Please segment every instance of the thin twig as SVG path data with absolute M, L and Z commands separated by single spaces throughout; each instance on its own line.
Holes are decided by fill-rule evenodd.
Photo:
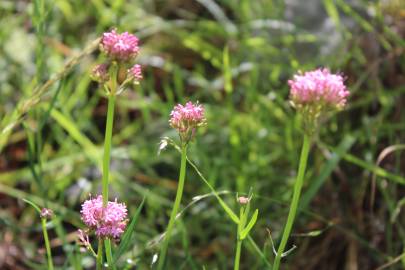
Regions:
M 374 270 L 381 270 L 393 265 L 394 264 L 398 262 L 403 258 L 405 258 L 405 253 L 402 253 L 402 254 L 396 257 L 392 260 L 383 265 L 382 265 L 379 267 Z

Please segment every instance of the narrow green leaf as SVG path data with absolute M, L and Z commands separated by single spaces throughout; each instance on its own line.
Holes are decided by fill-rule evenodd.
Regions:
M 240 221 L 238 217 L 226 204 L 221 198 L 216 191 L 211 185 L 205 178 L 202 174 L 198 169 L 194 163 L 187 157 L 187 160 L 188 162 L 194 169 L 200 177 L 209 188 L 215 196 L 222 207 L 231 219 L 237 224 L 239 224 Z
M 23 198 L 22 200 L 27 203 L 31 205 L 40 215 L 41 212 L 40 207 L 38 205 L 31 201 L 27 199 Z
M 352 145 L 356 142 L 356 138 L 351 135 L 346 135 L 342 140 L 336 149 L 333 150 L 332 154 L 329 159 L 322 168 L 319 174 L 309 185 L 308 189 L 304 194 L 299 205 L 299 209 L 306 209 L 310 203 L 317 193 L 328 179 L 333 172 L 339 164 L 340 161 L 347 152 L 351 149 Z
M 131 222 L 123 235 L 121 242 L 113 256 L 113 262 L 116 263 L 116 262 L 122 255 L 127 248 L 131 240 L 132 235 L 139 216 L 142 209 L 145 201 L 145 196 L 142 201 L 137 210 L 133 216 Z
M 251 219 L 248 224 L 242 231 L 240 237 L 242 240 L 245 239 L 248 234 L 255 224 L 257 220 L 258 216 L 258 209 L 256 209 Z

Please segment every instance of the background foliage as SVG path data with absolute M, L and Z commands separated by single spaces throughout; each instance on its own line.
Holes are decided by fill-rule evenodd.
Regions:
M 276 244 L 287 216 L 301 143 L 300 120 L 288 103 L 288 80 L 296 71 L 325 66 L 345 74 L 351 93 L 348 109 L 324 121 L 312 149 L 299 215 L 289 245 L 298 247 L 286 259 L 285 269 L 375 269 L 385 264 L 392 269 L 403 269 L 405 265 L 404 197 L 405 165 L 403 156 L 405 120 L 404 4 L 400 0 L 374 1 L 351 0 L 298 1 L 264 0 L 194 0 L 147 1 L 59 0 L 1 0 L 0 5 L 0 90 L 0 203 L 0 269 L 44 269 L 44 251 L 39 220 L 34 210 L 21 199 L 26 198 L 57 212 L 50 233 L 55 263 L 65 269 L 91 268 L 93 262 L 89 254 L 80 252 L 75 242 L 75 230 L 82 225 L 78 212 L 82 201 L 101 190 L 100 171 L 106 104 L 102 91 L 87 76 L 99 56 L 92 45 L 102 32 L 112 28 L 135 33 L 141 40 L 141 53 L 138 59 L 144 67 L 144 79 L 139 87 L 124 93 L 118 99 L 113 141 L 112 172 L 112 195 L 126 202 L 132 214 L 145 195 L 146 201 L 137 225 L 131 248 L 120 264 L 149 270 L 153 255 L 157 252 L 159 235 L 165 228 L 176 186 L 180 154 L 172 148 L 157 155 L 158 144 L 162 136 L 177 137 L 168 124 L 168 116 L 174 104 L 196 99 L 206 106 L 208 123 L 190 149 L 189 156 L 227 203 L 237 210 L 235 195 L 246 193 L 252 188 L 255 194 L 253 206 L 259 209 L 259 219 L 251 235 L 270 263 L 273 257 L 269 231 Z M 199 197 L 211 192 L 193 169 L 188 167 L 184 201 L 185 211 L 171 244 L 169 259 L 170 269 L 232 269 L 236 228 L 213 196 Z M 246 244 L 242 252 L 241 269 L 265 269 L 264 262 L 250 244 Z

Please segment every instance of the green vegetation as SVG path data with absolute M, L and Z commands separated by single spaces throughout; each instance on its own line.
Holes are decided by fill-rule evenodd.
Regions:
M 180 161 L 179 149 L 170 145 L 158 155 L 161 138 L 168 137 L 179 143 L 177 133 L 168 125 L 169 114 L 175 104 L 198 100 L 206 109 L 207 126 L 199 128 L 196 140 L 188 146 L 184 191 L 180 206 L 180 216 L 172 230 L 165 269 L 234 269 L 236 244 L 241 243 L 239 269 L 270 269 L 283 234 L 298 168 L 303 135 L 300 117 L 288 102 L 288 80 L 299 70 L 307 71 L 322 66 L 344 74 L 351 93 L 346 110 L 329 116 L 320 125 L 319 134 L 313 138 L 294 225 L 285 247 L 280 269 L 405 269 L 404 167 L 405 113 L 404 5 L 400 0 L 376 1 L 354 0 L 293 1 L 267 0 L 126 1 L 122 0 L 2 0 L 0 4 L 0 93 L 0 269 L 48 269 L 47 253 L 52 254 L 54 269 L 95 269 L 95 259 L 90 252 L 82 251 L 77 242 L 76 230 L 85 226 L 80 219 L 80 204 L 91 194 L 101 194 L 103 164 L 104 136 L 108 103 L 103 90 L 90 79 L 89 73 L 101 56 L 97 50 L 100 35 L 113 27 L 136 34 L 140 40 L 141 51 L 137 61 L 143 66 L 143 79 L 138 86 L 124 92 L 116 99 L 109 176 L 109 197 L 127 203 L 130 221 L 120 244 L 111 243 L 110 261 L 114 261 L 119 269 L 150 269 L 162 245 L 161 235 L 166 228 L 176 193 Z M 243 242 L 237 239 L 236 229 L 241 232 L 237 195 L 247 196 L 251 189 L 254 195 L 250 205 L 260 213 Z M 55 217 L 42 224 L 37 212 L 31 205 L 52 209 Z M 49 238 L 50 249 L 44 243 L 43 228 Z M 93 247 L 97 247 L 97 239 L 91 238 Z

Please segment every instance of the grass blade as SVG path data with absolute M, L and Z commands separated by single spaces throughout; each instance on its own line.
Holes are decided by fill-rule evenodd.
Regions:
M 137 210 L 133 216 L 131 222 L 123 235 L 121 242 L 113 256 L 113 262 L 116 263 L 116 262 L 121 256 L 127 248 L 131 240 L 131 237 L 133 233 L 134 229 L 135 226 L 137 222 L 145 201 L 145 196 L 142 201 Z
M 39 215 L 41 212 L 41 211 L 38 205 L 31 201 L 27 199 L 23 198 L 22 200 L 27 203 L 31 205 L 38 213 Z
M 241 238 L 242 240 L 245 239 L 248 234 L 255 224 L 257 220 L 258 216 L 258 209 L 256 209 L 251 219 L 246 227 L 242 230 L 241 234 Z

